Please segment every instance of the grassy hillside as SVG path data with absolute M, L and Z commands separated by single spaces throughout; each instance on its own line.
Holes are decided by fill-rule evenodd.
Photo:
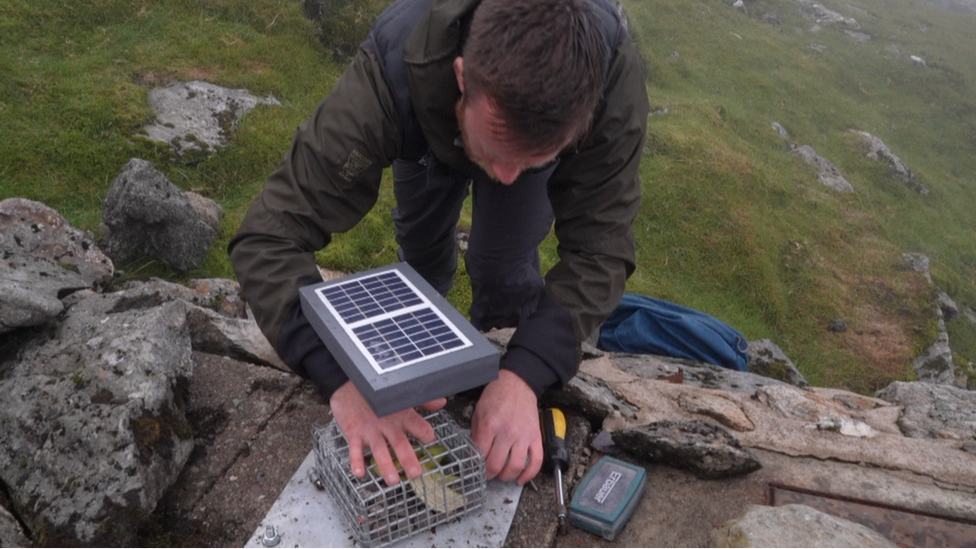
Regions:
M 869 40 L 861 44 L 836 28 L 814 24 L 793 0 L 752 0 L 740 11 L 718 0 L 623 1 L 647 64 L 648 93 L 653 109 L 642 170 L 644 201 L 637 225 L 640 267 L 628 290 L 674 301 L 712 314 L 736 326 L 751 339 L 770 338 L 779 344 L 813 383 L 869 391 L 897 378 L 911 378 L 910 359 L 935 339 L 931 285 L 907 267 L 902 252 L 921 252 L 931 257 L 933 282 L 963 306 L 976 306 L 976 60 L 976 16 L 908 0 L 831 0 L 821 4 L 856 20 Z M 134 155 L 153 161 L 176 185 L 216 199 L 227 210 L 221 232 L 204 265 L 190 276 L 233 276 L 224 249 L 249 204 L 286 149 L 292 133 L 341 73 L 348 36 L 334 50 L 323 46 L 297 0 L 130 1 L 99 0 L 81 5 L 43 0 L 7 0 L 0 9 L 0 198 L 23 196 L 54 206 L 75 225 L 97 232 L 102 198 L 120 168 Z M 234 135 L 232 145 L 197 165 L 179 164 L 158 146 L 136 138 L 139 128 L 153 118 L 146 101 L 147 90 L 171 81 L 197 79 L 278 97 L 283 107 L 252 110 Z M 355 270 L 396 261 L 390 218 L 391 194 L 388 183 L 373 215 L 318 256 L 321 262 L 336 269 Z M 864 158 L 862 145 L 850 129 L 865 130 L 881 138 L 914 172 L 931 194 L 923 197 L 891 177 L 885 166 Z M 839 194 L 818 182 L 815 169 L 789 150 L 789 145 L 810 145 L 836 165 L 856 192 Z M 964 319 L 950 322 L 950 341 L 960 363 L 976 359 L 976 327 Z M 175 276 L 157 262 L 146 260 L 118 266 L 130 276 Z M 352 23 L 375 8 L 352 5 L 331 12 Z M 463 271 L 451 299 L 464 311 L 468 300 Z M 841 334 L 825 329 L 832 319 L 842 318 L 850 328 Z M 555 262 L 553 241 L 543 250 L 547 266 Z M 781 123 L 791 136 L 784 141 L 769 124 Z M 926 59 L 924 67 L 910 61 L 909 54 Z

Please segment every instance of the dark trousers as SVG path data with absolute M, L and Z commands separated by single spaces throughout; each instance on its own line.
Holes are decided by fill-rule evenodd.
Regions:
M 472 225 L 464 260 L 472 288 L 472 303 L 469 313 L 473 325 L 484 332 L 492 328 L 513 327 L 534 310 L 545 285 L 541 274 L 538 247 L 553 225 L 553 214 L 547 193 L 547 182 L 556 165 L 523 173 L 512 185 L 504 185 L 485 176 L 473 179 L 445 167 L 429 153 L 423 163 L 395 161 L 393 165 L 394 189 L 397 205 L 393 211 L 400 259 L 409 263 L 441 294 L 446 294 L 452 286 L 457 264 L 456 226 L 470 185 L 472 196 Z

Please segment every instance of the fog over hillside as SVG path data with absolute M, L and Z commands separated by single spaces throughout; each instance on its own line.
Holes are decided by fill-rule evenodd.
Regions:
M 976 0 L 921 0 L 921 1 L 955 11 L 963 13 L 976 13 Z

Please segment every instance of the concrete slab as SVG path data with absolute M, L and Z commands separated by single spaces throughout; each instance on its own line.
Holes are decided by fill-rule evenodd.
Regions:
M 354 528 L 344 521 L 339 506 L 326 490 L 316 488 L 308 479 L 315 462 L 315 451 L 309 453 L 265 517 L 255 530 L 245 547 L 264 547 L 263 542 L 268 527 L 273 527 L 282 547 L 357 547 Z M 393 543 L 394 547 L 501 547 L 517 509 L 522 489 L 514 484 L 492 480 L 487 483 L 486 501 L 482 507 L 463 517 Z

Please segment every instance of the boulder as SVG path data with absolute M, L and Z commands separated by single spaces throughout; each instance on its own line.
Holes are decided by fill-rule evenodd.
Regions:
M 18 521 L 7 509 L 0 505 L 0 547 L 27 547 L 31 545 Z
M 917 382 L 904 382 L 896 381 L 877 393 L 876 397 L 903 407 L 903 411 L 896 423 L 905 436 L 915 438 L 929 438 L 956 439 L 969 442 L 976 440 L 976 392 L 945 385 Z
M 755 426 L 738 404 L 732 400 L 719 395 L 706 393 L 689 393 L 679 395 L 678 404 L 686 412 L 708 417 L 728 428 L 738 431 L 755 431 Z
M 748 342 L 748 351 L 749 359 L 748 366 L 750 372 L 782 381 L 800 387 L 808 387 L 809 383 L 789 358 L 775 343 L 768 339 Z
M 842 404 L 832 399 L 810 391 L 804 391 L 795 387 L 782 385 L 778 386 L 760 387 L 756 392 L 755 397 L 758 401 L 784 417 L 805 422 L 816 422 L 823 418 L 847 417 L 849 415 Z
M 209 309 L 229 318 L 244 319 L 248 318 L 246 307 L 240 296 L 239 284 L 235 280 L 213 278 L 207 279 L 191 279 L 185 284 L 179 284 L 156 278 L 150 278 L 143 281 L 132 280 L 124 282 L 119 285 L 120 289 L 133 291 L 142 294 L 158 294 L 161 302 L 180 299 L 191 305 Z
M 636 407 L 616 391 L 605 381 L 584 372 L 579 372 L 561 391 L 551 391 L 545 394 L 543 401 L 545 407 L 557 407 L 577 410 L 589 420 L 592 425 L 600 425 L 608 416 L 616 414 L 631 419 L 636 419 Z
M 924 254 L 907 252 L 902 254 L 904 259 L 906 260 L 914 271 L 922 274 L 930 284 L 932 281 L 930 271 L 930 258 Z
M 956 318 L 960 311 L 959 307 L 951 297 L 943 291 L 939 291 L 937 298 L 937 303 L 945 321 L 950 322 Z
M 192 433 L 184 415 L 186 382 L 191 373 L 191 353 L 184 302 L 159 303 L 140 295 L 121 292 L 113 294 L 94 294 L 75 303 L 57 326 L 37 333 L 0 367 L 0 424 L 4 425 L 0 456 L 0 479 L 7 488 L 15 511 L 31 531 L 34 541 L 45 545 L 133 546 L 137 529 L 155 507 L 158 500 L 179 475 L 193 448 Z
M 42 203 L 21 198 L 10 198 L 0 202 L 0 251 L 28 254 L 51 261 L 77 273 L 89 286 L 98 289 L 103 288 L 113 279 L 114 267 L 111 261 L 96 245 L 92 235 L 71 225 L 58 212 Z
M 790 136 L 786 129 L 778 122 L 774 121 L 771 123 L 771 127 L 776 131 L 780 138 L 784 140 L 788 140 Z
M 117 262 L 127 262 L 143 255 L 164 261 L 178 272 L 185 273 L 201 264 L 217 232 L 195 210 L 188 195 L 174 185 L 148 161 L 134 158 L 122 169 L 109 189 L 103 204 L 102 220 L 105 237 L 103 248 Z
M 227 357 L 246 362 L 270 367 L 290 373 L 290 369 L 281 361 L 276 352 L 258 327 L 254 318 L 240 296 L 240 288 L 236 281 L 221 279 L 191 279 L 186 286 L 154 278 L 145 281 L 128 281 L 122 287 L 160 302 L 179 300 L 186 303 L 186 313 L 192 348 L 196 351 Z
M 16 254 L 8 252 L 0 252 L 0 321 L 0 333 L 4 333 L 20 327 L 37 326 L 49 322 L 58 316 L 64 308 L 61 298 L 73 292 L 91 286 L 77 272 L 66 269 L 51 260 L 26 254 Z
M 850 130 L 861 136 L 867 147 L 865 155 L 868 159 L 885 163 L 890 169 L 892 176 L 906 184 L 913 190 L 919 194 L 926 195 L 930 194 L 929 190 L 916 181 L 915 175 L 908 166 L 904 164 L 901 159 L 890 150 L 881 139 L 866 131 Z
M 862 28 L 854 18 L 848 17 L 836 11 L 829 9 L 818 3 L 808 0 L 797 0 L 804 15 L 809 18 L 815 21 L 817 25 L 825 27 L 833 27 L 847 30 L 858 31 Z
M 186 195 L 190 202 L 191 206 L 199 216 L 201 220 L 214 230 L 215 233 L 220 231 L 220 221 L 224 214 L 223 209 L 213 200 L 194 192 L 187 192 Z
M 941 310 L 937 309 L 938 321 L 938 328 L 936 341 L 931 345 L 920 355 L 914 359 L 912 365 L 920 382 L 952 385 L 955 381 L 955 365 L 952 351 L 949 344 L 949 338 Z
M 829 161 L 816 153 L 814 149 L 807 144 L 795 149 L 794 152 L 799 155 L 818 170 L 818 180 L 822 183 L 840 192 L 848 193 L 854 191 L 853 186 L 842 176 L 837 168 Z
M 844 547 L 859 548 L 882 547 L 899 547 L 878 533 L 862 525 L 826 514 L 804 505 L 793 504 L 777 507 L 749 505 L 745 514 L 724 524 L 713 531 L 710 546 L 722 548 L 733 547 L 814 547 L 821 548 Z
M 242 89 L 231 89 L 200 81 L 175 83 L 149 92 L 148 101 L 156 116 L 155 122 L 144 128 L 144 133 L 152 140 L 168 144 L 179 155 L 186 160 L 197 160 L 228 144 L 230 136 L 243 116 L 258 105 L 281 105 L 274 97 L 259 98 Z
M 613 431 L 611 437 L 616 446 L 642 459 L 667 464 L 678 468 L 692 470 L 699 478 L 714 479 L 744 475 L 760 469 L 762 465 L 752 453 L 742 447 L 736 438 L 717 425 L 700 420 L 680 421 L 664 420 L 640 426 Z
M 641 355 L 621 353 L 610 353 L 610 358 L 614 366 L 625 372 L 644 379 L 653 380 L 661 380 L 711 389 L 717 389 L 752 395 L 761 387 L 769 385 L 789 385 L 785 382 L 751 372 L 742 372 L 691 360 L 653 355 Z

